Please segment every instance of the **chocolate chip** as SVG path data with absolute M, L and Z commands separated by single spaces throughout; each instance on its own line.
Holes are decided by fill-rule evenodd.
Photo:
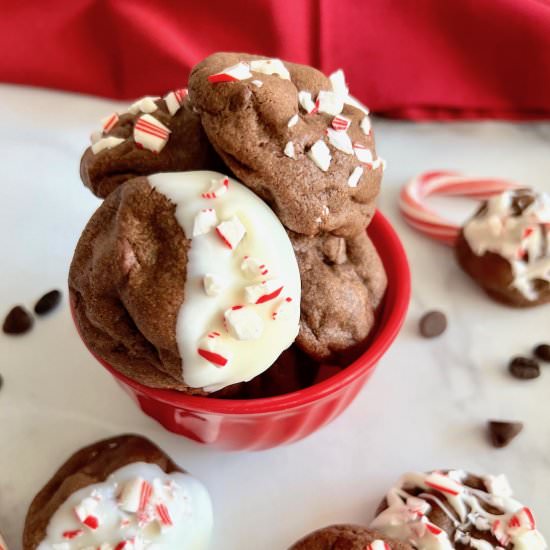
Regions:
M 0 375 L 0 390 L 2 389 L 4 382 L 4 380 L 1 374 Z
M 30 314 L 21 306 L 16 306 L 9 312 L 4 321 L 3 328 L 4 333 L 9 334 L 23 334 L 31 329 L 34 321 Z
M 546 362 L 550 362 L 550 344 L 540 344 L 535 347 L 535 348 L 533 352 L 536 357 L 541 360 Z
M 532 379 L 537 378 L 540 374 L 540 368 L 539 364 L 536 360 L 526 357 L 515 357 L 510 361 L 509 366 L 509 370 L 512 375 L 513 376 L 519 379 Z
M 432 338 L 440 335 L 447 329 L 447 319 L 444 313 L 435 310 L 426 313 L 420 320 L 419 327 L 421 335 L 427 338 Z
M 488 428 L 489 438 L 493 446 L 499 448 L 507 446 L 523 429 L 523 422 L 518 422 L 500 421 L 490 420 L 488 423 Z
M 61 300 L 62 295 L 59 290 L 53 290 L 43 295 L 35 305 L 34 310 L 37 315 L 43 315 L 50 312 L 58 306 Z

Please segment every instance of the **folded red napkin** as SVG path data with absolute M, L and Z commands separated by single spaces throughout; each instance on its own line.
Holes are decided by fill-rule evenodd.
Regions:
M 319 66 L 326 73 L 340 67 L 346 71 L 351 90 L 374 111 L 391 116 L 419 119 L 480 118 L 546 118 L 550 116 L 550 4 L 545 0 L 243 0 L 198 2 L 127 0 L 51 0 L 45 2 L 14 2 L 4 5 L 0 25 L 0 80 L 77 91 L 117 98 L 131 98 L 145 94 L 153 94 L 184 85 L 192 65 L 208 54 L 218 50 L 255 52 Z

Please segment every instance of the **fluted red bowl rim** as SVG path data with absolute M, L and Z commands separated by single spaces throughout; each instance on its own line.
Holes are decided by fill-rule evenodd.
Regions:
M 165 403 L 177 408 L 206 413 L 229 415 L 259 415 L 298 409 L 338 392 L 374 367 L 396 338 L 405 319 L 410 299 L 411 289 L 410 269 L 404 249 L 397 234 L 386 217 L 377 211 L 367 230 L 383 262 L 388 278 L 388 285 L 384 299 L 383 310 L 374 338 L 364 353 L 348 366 L 326 380 L 297 391 L 272 397 L 252 399 L 227 399 L 188 395 L 176 390 L 150 388 L 122 374 L 88 348 L 97 361 L 114 377 L 123 384 L 130 387 L 138 394 L 145 395 L 154 400 Z

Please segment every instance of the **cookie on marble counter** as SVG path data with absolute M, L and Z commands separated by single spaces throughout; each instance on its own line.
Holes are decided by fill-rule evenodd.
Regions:
M 84 341 L 90 350 L 123 374 L 149 387 L 176 389 L 191 394 L 208 394 L 251 379 L 268 369 L 285 349 L 293 343 L 299 330 L 300 300 L 300 275 L 291 243 L 283 226 L 266 204 L 251 191 L 237 181 L 215 172 L 200 171 L 158 174 L 128 181 L 111 193 L 92 217 L 79 240 L 69 273 L 69 290 L 77 325 Z
M 173 548 L 200 550 L 208 547 L 213 523 L 211 502 L 207 491 L 202 484 L 174 463 L 169 456 L 147 439 L 136 435 L 123 435 L 95 443 L 76 452 L 58 470 L 32 501 L 26 517 L 23 538 L 23 550 L 79 550 L 85 548 L 99 548 L 106 550 L 137 549 L 152 545 L 157 549 L 173 550 Z
M 102 120 L 103 129 L 92 134 L 92 145 L 87 149 L 82 157 L 80 171 L 82 181 L 97 197 L 104 198 L 122 183 L 133 177 L 161 172 L 207 169 L 217 169 L 222 163 L 213 150 L 202 128 L 199 117 L 194 111 L 190 103 L 186 89 L 178 89 L 162 97 L 145 97 L 131 105 L 127 112 L 119 114 L 113 113 Z
M 512 497 L 512 491 L 504 475 L 479 476 L 457 470 L 423 473 L 408 473 L 402 476 L 394 488 L 390 489 L 381 505 L 370 527 L 386 535 L 409 543 L 420 550 L 436 549 L 447 550 L 454 549 L 463 550 L 474 548 L 481 550 L 499 548 L 510 550 L 543 550 L 548 547 L 537 528 L 533 512 Z
M 189 83 L 189 93 L 211 143 L 233 173 L 269 204 L 288 229 L 306 235 L 328 232 L 343 236 L 355 235 L 368 225 L 374 212 L 374 202 L 379 192 L 384 162 L 377 156 L 367 111 L 349 96 L 342 72 L 338 72 L 329 79 L 314 68 L 246 54 L 232 53 L 217 53 L 200 62 L 192 71 Z
M 381 260 L 372 242 L 364 230 L 352 237 L 337 237 L 326 233 L 313 237 L 309 237 L 288 231 L 293 245 L 301 275 L 302 289 L 300 331 L 296 342 L 298 346 L 315 359 L 324 361 L 334 359 L 343 354 L 347 355 L 364 344 L 375 324 L 377 307 L 381 304 L 387 285 L 386 274 Z
M 460 266 L 492 298 L 507 305 L 517 307 L 529 307 L 550 302 L 550 195 L 526 189 L 508 191 L 487 200 L 473 217 L 463 226 L 456 244 L 455 253 Z
M 291 546 L 289 550 L 412 550 L 412 546 L 406 543 L 400 541 L 387 538 L 373 531 L 360 526 L 343 524 L 341 525 L 333 525 L 313 532 Z

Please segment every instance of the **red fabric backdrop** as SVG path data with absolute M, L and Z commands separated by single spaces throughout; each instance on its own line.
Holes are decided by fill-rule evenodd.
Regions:
M 145 94 L 156 94 L 185 84 L 191 65 L 217 49 L 254 52 L 315 65 L 327 73 L 341 66 L 346 72 L 351 90 L 376 113 L 411 118 L 548 118 L 550 114 L 550 3 L 545 0 L 232 0 L 172 1 L 118 0 L 24 0 L 3 3 L 0 21 L 0 80 L 83 92 L 117 98 L 131 98 Z

